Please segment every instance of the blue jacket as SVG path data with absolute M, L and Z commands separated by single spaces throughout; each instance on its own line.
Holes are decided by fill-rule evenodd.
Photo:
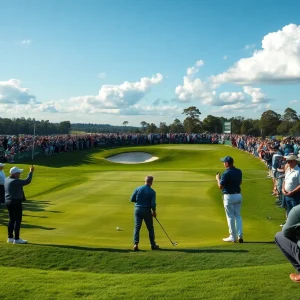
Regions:
M 156 210 L 156 193 L 150 186 L 146 184 L 135 189 L 131 197 L 131 202 L 135 202 L 135 207 L 139 207 L 150 208 L 154 211 Z

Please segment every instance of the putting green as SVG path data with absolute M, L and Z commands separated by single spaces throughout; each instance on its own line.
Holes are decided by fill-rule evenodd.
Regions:
M 249 241 L 271 241 L 278 228 L 278 221 L 273 221 L 281 218 L 282 211 L 273 211 L 271 220 L 267 218 L 270 213 L 266 203 L 271 186 L 271 181 L 266 179 L 266 170 L 264 164 L 247 153 L 221 145 L 158 145 L 149 147 L 130 147 L 107 150 L 96 150 L 60 154 L 54 157 L 40 157 L 35 161 L 36 170 L 32 184 L 24 189 L 29 200 L 24 205 L 24 214 L 21 237 L 37 244 L 80 245 L 98 247 L 129 248 L 132 244 L 133 222 L 133 203 L 128 202 L 135 187 L 142 185 L 145 175 L 154 175 L 153 187 L 157 193 L 157 209 L 158 217 L 171 238 L 179 243 L 177 247 L 196 247 L 222 244 L 222 238 L 228 235 L 226 220 L 222 205 L 221 194 L 216 185 L 215 178 L 216 171 L 224 171 L 220 158 L 231 154 L 244 173 L 243 194 L 243 211 L 245 239 Z M 142 150 L 160 158 L 160 159 L 151 163 L 135 165 L 116 164 L 106 161 L 105 157 L 118 153 Z M 164 248 L 173 247 L 157 223 L 155 222 L 156 242 Z M 148 250 L 149 244 L 146 227 L 142 226 L 140 248 Z M 6 227 L 0 226 L 0 236 L 6 237 Z M 28 165 L 17 166 L 27 169 Z

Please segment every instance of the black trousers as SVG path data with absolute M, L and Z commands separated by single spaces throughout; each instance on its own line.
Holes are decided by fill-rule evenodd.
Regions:
M 19 239 L 21 222 L 22 222 L 22 205 L 21 201 L 7 201 L 6 204 L 8 211 L 9 215 L 8 228 L 8 238 L 12 238 Z
M 5 194 L 4 185 L 0 185 L 0 203 L 5 203 Z
M 297 244 L 296 240 L 293 241 L 285 237 L 282 232 L 277 232 L 275 236 L 275 242 L 283 254 L 289 261 L 293 266 L 297 272 L 300 272 L 300 250 Z

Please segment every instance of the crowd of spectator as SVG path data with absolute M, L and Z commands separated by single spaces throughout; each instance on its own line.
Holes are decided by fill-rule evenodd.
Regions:
M 290 195 L 285 191 L 286 186 L 284 185 L 287 179 L 287 176 L 291 177 L 291 173 L 295 171 L 297 178 L 293 184 L 300 186 L 300 137 L 286 137 L 279 140 L 275 138 L 263 139 L 252 137 L 236 135 L 223 136 L 224 139 L 230 139 L 232 146 L 248 152 L 258 158 L 265 163 L 268 170 L 268 178 L 272 179 L 273 187 L 271 195 L 276 197 L 275 204 L 285 209 L 285 217 L 287 217 L 291 209 L 295 206 L 300 204 L 300 191 L 293 193 Z
M 218 143 L 218 135 L 205 133 L 201 134 L 197 134 L 177 133 L 173 134 L 169 133 L 165 134 L 153 133 L 154 134 L 132 133 L 99 133 L 97 134 L 77 134 L 41 136 L 24 135 L 12 136 L 8 136 L 4 135 L 0 136 L 0 162 L 7 162 L 12 163 L 18 155 L 19 153 L 32 151 L 32 149 L 41 149 L 44 155 L 54 155 L 62 152 L 66 152 L 87 149 L 95 147 L 99 147 L 105 145 L 138 145 L 157 144 L 161 143 L 165 144 L 190 143 Z

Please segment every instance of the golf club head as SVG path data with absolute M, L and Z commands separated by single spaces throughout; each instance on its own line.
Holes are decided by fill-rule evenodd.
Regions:
M 178 242 L 173 242 L 173 244 L 172 242 L 173 246 L 177 246 L 178 244 Z

